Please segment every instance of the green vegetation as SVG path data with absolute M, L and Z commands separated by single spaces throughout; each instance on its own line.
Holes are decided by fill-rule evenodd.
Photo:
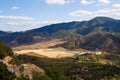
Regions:
M 115 53 L 119 54 L 120 50 L 119 48 L 120 46 L 120 38 L 119 38 L 111 33 L 105 32 L 95 32 L 91 33 L 83 37 L 76 39 L 71 39 L 73 40 L 69 39 L 67 40 L 69 41 L 62 45 L 62 46 L 69 49 L 73 49 L 80 48 L 90 50 L 96 50 L 96 48 L 102 51 L 105 51 L 111 53 Z M 99 39 L 98 37 L 99 35 Z
M 114 63 L 114 60 L 110 60 L 111 58 L 109 54 L 98 55 L 86 54 L 87 55 L 76 56 L 73 58 L 67 58 L 55 59 L 45 58 L 41 58 L 29 56 L 24 55 L 22 56 L 18 56 L 18 59 L 24 63 L 32 63 L 36 65 L 45 70 L 45 76 L 41 75 L 43 76 L 42 78 L 46 76 L 48 79 L 49 80 L 82 80 L 80 79 L 87 80 L 110 80 L 114 79 L 116 80 L 120 79 L 120 65 L 115 61 Z M 112 55 L 115 57 L 115 56 L 117 57 L 116 55 Z M 120 55 L 119 58 L 120 60 Z M 120 62 L 119 60 L 118 62 Z
M 1 42 L 0 43 L 1 45 L 0 49 L 1 53 L 0 54 L 2 59 L 7 56 L 12 56 L 13 60 L 9 63 L 18 65 L 28 63 L 34 64 L 41 68 L 45 71 L 45 74 L 42 74 L 34 71 L 32 72 L 32 76 L 33 78 L 31 79 L 27 76 L 23 74 L 17 78 L 15 74 L 9 71 L 8 70 L 6 65 L 1 62 L 0 63 L 0 79 L 5 80 L 40 80 L 83 80 L 81 79 L 86 80 L 119 80 L 120 78 L 120 55 L 114 54 L 109 54 L 105 53 L 101 55 L 87 54 L 81 55 L 77 55 L 72 58 L 64 58 L 56 59 L 48 58 L 44 58 L 29 56 L 25 55 L 13 56 L 13 54 L 12 50 Z M 24 70 L 24 69 L 22 66 L 19 70 L 22 74 Z
M 13 53 L 10 47 L 6 46 L 1 40 L 0 42 L 0 61 L 1 59 L 0 64 L 0 79 L 3 80 L 14 80 L 16 78 L 15 74 L 9 71 L 8 70 L 6 65 L 4 63 L 3 65 L 2 59 L 3 59 L 7 56 L 13 56 Z
M 14 80 L 16 78 L 15 74 L 9 71 L 8 70 L 6 65 L 1 62 L 0 63 L 0 79 L 3 80 Z
M 30 78 L 26 75 L 23 74 L 19 77 L 17 77 L 17 80 L 30 80 Z
M 52 80 L 46 75 L 42 75 L 38 72 L 33 71 L 32 73 L 33 77 L 32 75 L 33 79 L 31 80 Z
M 3 43 L 0 39 L 0 59 L 2 59 L 7 56 L 13 56 L 13 54 L 12 49 L 4 44 Z

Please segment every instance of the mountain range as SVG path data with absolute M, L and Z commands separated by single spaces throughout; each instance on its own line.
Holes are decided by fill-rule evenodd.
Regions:
M 0 39 L 1 39 L 7 44 L 10 46 L 17 46 L 25 44 L 30 44 L 39 42 L 43 41 L 47 41 L 53 39 L 61 39 L 66 41 L 67 42 L 61 45 L 57 45 L 67 48 L 72 49 L 80 48 L 90 50 L 99 50 L 108 52 L 113 53 L 120 53 L 120 20 L 113 19 L 108 17 L 96 17 L 88 21 L 76 21 L 64 23 L 61 23 L 49 25 L 35 29 L 24 31 L 26 32 L 17 32 L 9 33 L 9 34 L 3 31 L 0 31 Z
M 9 32 L 1 31 L 0 29 L 0 36 L 4 36 L 8 34 L 9 34 Z

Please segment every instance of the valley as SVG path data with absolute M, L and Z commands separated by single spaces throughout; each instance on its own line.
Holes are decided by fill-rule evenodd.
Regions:
M 59 49 L 61 48 L 52 49 L 54 48 L 49 48 L 47 49 L 43 49 L 29 50 L 25 50 L 15 51 L 13 52 L 17 55 L 29 55 L 36 56 L 34 55 L 38 56 L 50 58 L 61 58 L 64 57 L 62 58 L 67 57 L 73 57 L 74 56 L 76 52 L 75 51 L 61 50 Z
M 81 49 L 75 49 L 71 50 L 73 49 L 68 49 L 58 46 L 59 47 L 55 47 L 53 46 L 64 44 L 65 42 L 65 41 L 58 39 L 54 39 L 49 41 L 36 43 L 35 44 L 25 45 L 20 46 L 16 47 L 13 47 L 14 54 L 17 55 L 30 55 L 28 56 L 32 55 L 30 56 L 36 56 L 37 58 L 37 56 L 41 57 L 50 58 L 61 58 L 70 57 L 74 57 L 76 55 L 80 55 L 89 53 L 90 54 L 98 54 L 99 55 L 103 53 L 99 51 L 93 51 Z
M 0 3 L 0 80 L 120 80 L 120 0 L 1 0 Z
M 28 45 L 24 45 L 17 47 L 13 47 L 14 53 L 17 55 L 26 55 L 37 56 L 49 58 L 56 58 L 69 57 L 73 57 L 74 56 L 76 52 L 75 51 L 71 51 L 67 49 L 61 47 L 55 48 L 49 48 L 55 46 L 56 45 L 65 43 L 65 42 L 58 39 L 56 39 L 54 40 L 44 42 L 40 42 L 35 44 Z
M 76 21 L 64 23 L 53 24 L 49 25 L 34 29 L 25 31 L 23 32 L 15 32 L 3 35 L 1 33 L 0 39 L 2 40 L 8 45 L 12 47 L 15 47 L 20 46 L 23 50 L 24 49 L 27 49 L 27 45 L 26 48 L 25 45 L 34 44 L 36 44 L 32 46 L 32 45 L 28 47 L 28 49 L 33 48 L 46 48 L 46 46 L 57 47 L 63 47 L 67 49 L 80 49 L 94 51 L 97 49 L 101 51 L 109 52 L 110 53 L 119 54 L 120 50 L 120 20 L 115 19 L 107 17 L 96 17 L 92 19 L 87 21 L 80 21 L 82 22 Z M 48 42 L 49 43 L 44 43 L 44 42 Z M 39 42 L 41 42 L 40 44 L 39 46 Z M 24 47 L 22 48 L 22 47 L 24 44 Z M 99 35 L 99 39 L 98 37 Z M 50 40 L 54 40 L 52 41 Z M 55 40 L 55 43 L 54 41 Z M 59 41 L 60 40 L 62 41 Z
M 88 21 L 78 22 L 73 22 L 54 24 L 45 26 L 41 28 L 30 30 L 24 32 L 20 32 L 6 33 L 2 31 L 1 30 L 0 40 L 1 38 L 0 45 L 0 57 L 1 66 L 7 66 L 5 67 L 0 67 L 3 72 L 4 72 L 7 67 L 8 72 L 10 72 L 14 79 L 21 80 L 53 80 L 119 80 L 120 78 L 120 34 L 119 25 L 120 20 L 116 20 L 111 18 L 101 17 L 97 17 L 93 19 Z M 107 24 L 108 22 L 114 24 Z M 5 78 L 4 74 L 3 77 Z

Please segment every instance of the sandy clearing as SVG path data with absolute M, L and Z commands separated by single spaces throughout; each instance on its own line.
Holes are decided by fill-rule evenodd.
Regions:
M 24 55 L 22 54 L 33 56 L 41 57 L 56 58 L 66 57 L 70 57 L 74 56 L 74 54 L 75 52 L 67 50 L 67 49 L 61 47 L 53 48 L 49 48 L 60 44 L 66 43 L 65 42 L 65 41 L 58 39 L 54 39 L 49 41 L 43 42 L 39 42 L 34 44 L 28 45 L 24 45 L 16 47 L 13 47 L 14 54 L 15 53 L 19 55 Z
M 75 55 L 75 52 L 74 51 L 62 50 L 55 49 L 51 48 L 53 49 L 49 48 L 47 49 L 38 49 L 30 50 L 26 50 L 14 51 L 15 53 L 19 55 L 26 54 L 28 55 L 28 53 L 31 54 L 29 53 L 34 53 L 38 54 L 42 56 L 45 56 L 49 58 L 56 58 L 67 57 L 71 57 Z

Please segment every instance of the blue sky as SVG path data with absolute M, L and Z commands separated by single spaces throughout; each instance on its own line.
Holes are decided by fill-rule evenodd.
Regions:
M 77 21 L 88 20 L 93 18 L 97 16 L 102 16 L 111 17 L 116 19 L 120 19 L 120 0 L 1 0 L 0 5 L 0 30 L 9 31 L 23 31 L 36 28 L 55 23 L 66 22 L 73 21 Z

